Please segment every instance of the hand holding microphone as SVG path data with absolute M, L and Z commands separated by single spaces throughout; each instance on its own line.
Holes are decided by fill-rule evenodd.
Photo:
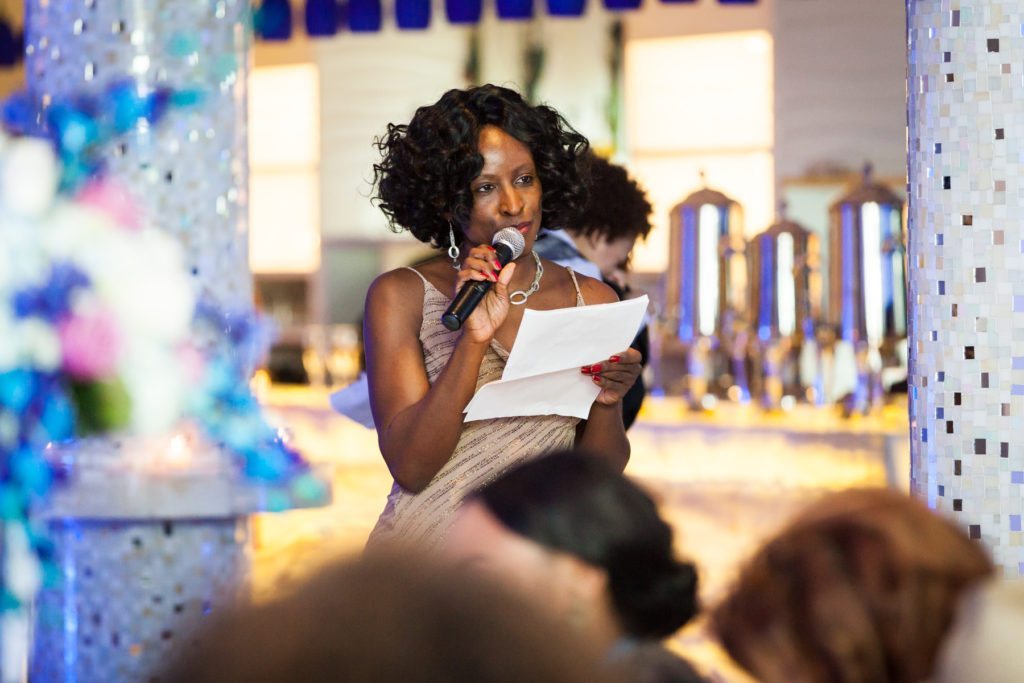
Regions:
M 484 273 L 479 270 L 471 270 L 468 275 L 460 276 L 469 279 L 461 287 L 442 317 L 442 322 L 446 328 L 453 331 L 460 329 L 478 305 L 485 297 L 498 278 L 497 273 Z M 492 241 L 492 247 L 498 263 L 502 267 L 519 257 L 525 248 L 525 241 L 522 234 L 516 228 L 505 228 L 496 233 Z

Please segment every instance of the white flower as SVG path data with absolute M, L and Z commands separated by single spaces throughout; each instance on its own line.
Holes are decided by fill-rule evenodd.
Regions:
M 76 260 L 91 280 L 97 293 L 132 335 L 166 341 L 179 341 L 187 335 L 194 309 L 195 300 L 191 284 L 186 276 L 179 246 L 172 239 L 156 230 L 149 229 L 137 232 L 114 230 L 92 239 L 77 253 Z
M 39 242 L 40 227 L 37 222 L 24 219 L 0 208 L 0 266 L 0 291 L 14 291 L 30 286 L 39 286 L 45 283 L 49 273 L 51 260 Z
M 11 240 L 5 239 L 4 229 L 0 225 L 0 297 L 6 297 L 14 287 L 14 271 L 13 273 L 15 259 L 14 246 Z
M 15 368 L 19 362 L 19 350 L 20 346 L 15 340 L 15 322 L 6 306 L 0 306 L 0 372 L 4 372 Z M 7 292 L 0 288 L 0 296 L 8 296 Z
M 42 576 L 38 560 L 32 551 L 26 532 L 20 524 L 4 524 L 4 546 L 3 550 L 4 576 L 7 589 L 15 596 L 23 601 L 31 600 L 36 594 L 42 583 Z
M 45 372 L 53 371 L 59 368 L 61 364 L 61 347 L 59 338 L 54 328 L 48 323 L 38 318 L 31 317 L 15 322 L 13 335 L 15 346 L 20 346 L 21 358 L 34 367 Z
M 41 241 L 47 253 L 55 260 L 71 260 L 94 245 L 95 240 L 101 239 L 118 230 L 113 225 L 110 219 L 100 212 L 86 209 L 70 202 L 60 201 L 47 216 L 46 223 L 37 228 L 37 239 Z
M 70 308 L 73 313 L 80 316 L 87 317 L 95 314 L 102 309 L 102 301 L 92 289 L 77 289 L 72 294 L 70 298 Z
M 182 415 L 187 390 L 185 373 L 181 372 L 174 355 L 150 344 L 143 345 L 135 342 L 125 353 L 121 365 L 121 377 L 131 398 L 131 427 L 137 433 L 154 434 L 173 427 Z
M 44 213 L 53 204 L 59 180 L 59 168 L 49 142 L 34 138 L 21 138 L 10 144 L 4 155 L 2 171 L 0 171 L 0 197 L 7 208 L 17 214 L 28 217 L 37 217 Z

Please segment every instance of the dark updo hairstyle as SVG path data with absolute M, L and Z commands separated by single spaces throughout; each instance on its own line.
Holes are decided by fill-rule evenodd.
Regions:
M 650 215 L 653 209 L 644 191 L 623 167 L 591 153 L 589 163 L 591 178 L 590 199 L 586 208 L 577 218 L 563 227 L 577 235 L 600 237 L 612 241 L 622 237 L 645 238 L 651 231 Z
M 593 455 L 576 452 L 564 452 L 542 457 L 517 467 L 473 494 L 471 499 L 479 501 L 507 529 L 553 551 L 564 552 L 607 572 L 610 594 L 620 625 L 631 637 L 658 639 L 671 635 L 697 613 L 697 575 L 693 565 L 674 558 L 671 529 L 659 515 L 654 501 L 634 483 Z
M 588 199 L 588 176 L 585 154 L 589 147 L 588 140 L 573 129 L 555 109 L 542 105 L 532 106 L 513 90 L 491 84 L 462 90 L 449 90 L 433 105 L 420 107 L 409 124 L 388 124 L 386 135 L 374 141 L 383 158 L 374 167 L 375 200 L 396 232 L 407 229 L 419 240 L 437 247 L 447 246 L 449 227 L 448 216 L 453 217 L 456 240 L 460 242 L 464 236 L 461 229 L 468 221 L 473 202 L 470 183 L 483 169 L 483 159 L 478 150 L 478 140 L 482 127 L 489 125 L 498 127 L 525 145 L 531 152 L 542 188 L 542 225 L 565 225 L 582 211 Z

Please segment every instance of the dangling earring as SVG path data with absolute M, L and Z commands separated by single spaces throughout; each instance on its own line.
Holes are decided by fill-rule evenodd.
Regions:
M 455 239 L 453 225 L 450 221 L 449 226 L 449 237 L 450 245 L 447 251 L 448 255 L 452 262 L 453 269 L 457 271 L 462 269 L 459 262 L 460 251 Z

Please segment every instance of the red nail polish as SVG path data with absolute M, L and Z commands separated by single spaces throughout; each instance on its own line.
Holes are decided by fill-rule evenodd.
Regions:
M 614 355 L 609 358 L 610 362 L 614 363 L 618 363 L 620 360 L 620 356 L 616 355 Z
M 591 371 L 589 366 L 587 366 L 581 368 L 581 373 L 589 375 Z
M 601 379 L 600 376 L 595 376 L 592 378 L 595 384 L 599 384 Z
M 601 365 L 599 364 L 595 364 L 591 366 L 591 372 L 598 373 L 601 371 Z

